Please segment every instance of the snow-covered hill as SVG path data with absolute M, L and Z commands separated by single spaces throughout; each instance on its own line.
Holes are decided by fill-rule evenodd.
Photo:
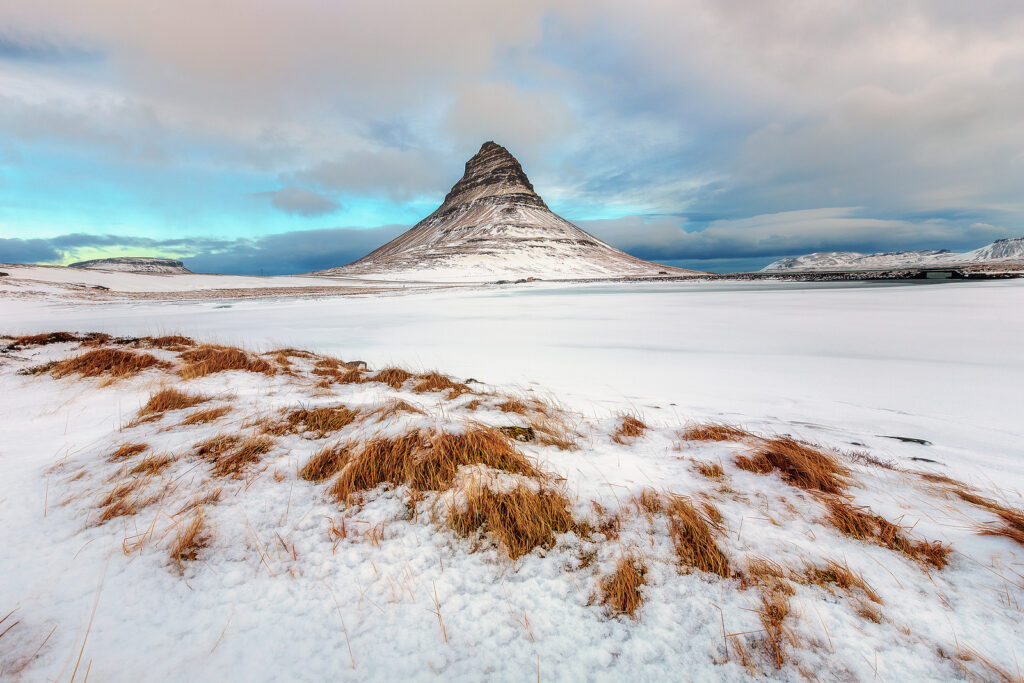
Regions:
M 72 268 L 140 273 L 191 273 L 181 261 L 172 259 L 148 257 L 116 257 L 83 261 L 71 264 Z
M 865 254 L 857 252 L 817 252 L 797 257 L 784 258 L 767 265 L 762 271 L 805 270 L 858 270 L 964 264 L 977 264 L 1011 262 L 1024 262 L 1024 238 L 1000 239 L 991 244 L 969 252 L 957 253 L 946 250 L 922 250 Z
M 351 264 L 318 272 L 319 275 L 340 275 L 402 280 L 449 281 L 481 281 L 528 278 L 558 279 L 608 278 L 625 276 L 694 275 L 698 272 L 673 268 L 638 259 L 610 246 L 552 212 L 537 194 L 518 162 L 505 148 L 488 141 L 467 163 L 464 176 L 452 189 L 437 210 L 404 234 Z

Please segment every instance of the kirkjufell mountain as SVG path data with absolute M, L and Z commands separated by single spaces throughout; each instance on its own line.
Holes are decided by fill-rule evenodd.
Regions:
M 702 273 L 652 263 L 629 255 L 607 244 L 552 212 L 536 192 L 515 157 L 495 142 L 486 142 L 466 164 L 464 176 L 452 188 L 439 208 L 404 234 L 349 265 L 320 271 L 316 274 L 433 281 L 455 281 L 535 278 L 566 279 L 632 277 L 667 275 L 696 276 Z

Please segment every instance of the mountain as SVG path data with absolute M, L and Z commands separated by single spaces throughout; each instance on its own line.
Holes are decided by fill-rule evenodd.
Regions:
M 191 273 L 180 260 L 162 258 L 140 257 L 116 257 L 84 261 L 70 264 L 71 268 L 141 273 L 179 273 L 184 274 Z
M 318 271 L 316 275 L 336 275 L 434 281 L 462 281 L 534 278 L 549 279 L 578 279 L 668 275 L 698 275 L 702 273 L 659 265 L 633 257 L 605 243 L 552 212 L 536 192 L 516 159 L 503 146 L 487 141 L 466 164 L 464 175 L 452 188 L 439 208 L 404 234 L 349 265 Z
M 957 265 L 990 264 L 1006 263 L 1012 265 L 1024 264 L 1024 238 L 999 239 L 991 244 L 969 252 L 957 253 L 946 250 L 922 250 L 865 254 L 857 252 L 817 252 L 801 256 L 780 259 L 763 268 L 761 272 L 782 271 L 834 270 L 860 270 Z

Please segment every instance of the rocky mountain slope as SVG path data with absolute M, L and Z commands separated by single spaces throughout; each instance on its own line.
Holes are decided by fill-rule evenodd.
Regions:
M 181 261 L 163 258 L 143 257 L 117 257 L 84 261 L 70 264 L 72 268 L 140 273 L 191 273 Z
M 943 250 L 922 250 L 865 254 L 857 252 L 817 252 L 797 257 L 783 258 L 768 265 L 761 271 L 812 270 L 863 270 L 874 269 L 1000 263 L 1016 264 L 1024 262 L 1024 238 L 998 240 L 991 244 L 969 252 L 959 253 Z
M 633 276 L 694 275 L 699 273 L 656 264 L 633 257 L 603 242 L 552 212 L 536 192 L 516 159 L 504 147 L 488 141 L 466 164 L 464 176 L 454 186 L 436 211 L 402 235 L 349 265 L 316 272 L 320 275 L 341 275 L 415 280 L 462 281 L 530 278 L 557 279 L 607 278 Z

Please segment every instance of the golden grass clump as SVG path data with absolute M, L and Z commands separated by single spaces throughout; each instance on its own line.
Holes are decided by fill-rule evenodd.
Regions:
M 514 397 L 509 397 L 504 401 L 496 405 L 496 408 L 502 412 L 507 413 L 513 413 L 522 415 L 526 415 L 529 411 L 530 407 L 522 400 Z
M 900 552 L 917 561 L 941 570 L 948 562 L 948 556 L 952 551 L 952 547 L 939 541 L 913 540 L 906 533 L 906 527 L 895 524 L 876 514 L 866 507 L 856 507 L 841 499 L 833 497 L 825 501 L 830 521 L 834 527 L 843 533 L 856 539 L 870 542 Z
M 510 441 L 496 429 L 490 427 L 474 426 L 461 433 L 439 432 L 426 435 L 415 430 L 400 437 L 371 439 L 363 444 L 359 453 L 342 471 L 330 492 L 341 501 L 354 493 L 375 488 L 384 482 L 398 485 L 407 484 L 417 491 L 433 490 L 437 491 L 449 489 L 460 467 L 478 464 L 503 471 L 530 476 L 541 476 L 539 472 L 526 457 L 513 448 Z
M 765 633 L 765 645 L 777 669 L 782 667 L 786 660 L 785 645 L 787 641 L 795 645 L 797 640 L 791 629 L 784 623 L 791 610 L 789 595 L 782 591 L 766 591 L 761 593 L 761 605 L 757 611 L 760 620 Z
M 25 335 L 14 337 L 12 342 L 8 346 L 11 350 L 32 346 L 48 345 L 50 344 L 76 341 L 80 340 L 77 334 L 65 331 L 58 331 L 56 332 L 45 333 L 30 335 Z
M 390 419 L 395 417 L 401 413 L 419 414 L 421 415 L 425 414 L 423 410 L 405 401 L 397 399 L 392 399 L 380 405 L 370 413 L 382 421 Z
M 184 567 L 184 562 L 197 560 L 202 549 L 208 547 L 211 540 L 205 517 L 203 505 L 195 505 L 195 512 L 188 522 L 179 524 L 177 531 L 171 540 L 169 548 L 169 554 L 171 559 L 180 569 Z
M 151 477 L 157 475 L 173 462 L 174 458 L 168 454 L 160 453 L 162 454 L 153 454 L 142 459 L 127 471 L 129 475 L 139 475 L 147 477 Z
M 240 441 L 236 447 L 220 454 L 213 461 L 213 474 L 217 476 L 228 476 L 239 478 L 250 464 L 258 463 L 261 456 L 270 451 L 274 442 L 269 438 L 258 436 L 253 436 Z
M 695 462 L 695 467 L 700 474 L 705 477 L 711 479 L 721 479 L 724 475 L 724 470 L 721 464 L 708 461 Z
M 550 548 L 554 545 L 557 535 L 565 533 L 575 528 L 567 497 L 559 491 L 542 487 L 538 490 L 522 486 L 506 492 L 495 492 L 481 484 L 477 483 L 467 487 L 465 507 L 450 510 L 448 521 L 450 527 L 463 537 L 471 537 L 479 533 L 487 535 L 506 551 L 511 560 L 515 560 L 539 547 Z
M 637 499 L 637 504 L 651 514 L 662 514 L 667 517 L 671 536 L 677 556 L 682 565 L 726 577 L 730 576 L 730 562 L 715 541 L 721 530 L 721 514 L 708 502 L 699 510 L 689 498 L 674 494 L 661 494 L 646 488 Z
M 308 435 L 318 439 L 343 428 L 351 424 L 359 414 L 357 410 L 350 409 L 343 405 L 313 408 L 299 408 L 288 413 L 280 430 L 281 433 L 293 433 L 304 432 Z
M 74 374 L 86 377 L 98 377 L 105 376 L 111 379 L 121 379 L 134 376 L 149 368 L 168 368 L 169 364 L 148 353 L 136 353 L 117 349 L 103 348 L 88 351 L 84 353 L 55 363 L 50 369 L 54 377 L 59 378 Z
M 151 395 L 144 407 L 140 410 L 139 415 L 144 416 L 160 414 L 167 411 L 188 408 L 210 400 L 210 397 L 202 395 L 182 392 L 172 388 L 164 388 Z
M 761 474 L 766 474 L 774 469 L 780 471 L 783 480 L 791 485 L 807 490 L 814 490 L 835 494 L 845 492 L 851 471 L 833 455 L 811 446 L 803 444 L 789 437 L 778 437 L 764 440 L 752 456 L 737 456 L 736 463 L 739 468 Z
M 144 484 L 145 479 L 135 477 L 119 482 L 104 496 L 97 502 L 101 511 L 96 524 L 102 524 L 116 517 L 134 515 L 139 504 L 140 500 L 137 494 L 139 490 Z
M 625 444 L 630 439 L 642 437 L 648 428 L 646 424 L 636 416 L 630 415 L 623 415 L 621 418 L 621 423 L 613 433 L 612 438 L 616 443 Z
M 196 411 L 185 417 L 180 424 L 185 426 L 210 423 L 222 417 L 232 410 L 230 406 L 220 406 L 218 407 Z
M 552 446 L 563 451 L 573 451 L 579 448 L 580 434 L 567 422 L 562 418 L 541 415 L 532 420 L 530 424 L 535 433 L 537 443 L 543 446 Z
M 867 584 L 862 575 L 851 570 L 847 564 L 832 560 L 826 560 L 824 566 L 808 566 L 805 572 L 805 578 L 807 582 L 827 589 L 833 585 L 849 594 L 860 591 L 871 601 L 877 604 L 883 603 L 880 596 Z
M 466 384 L 454 381 L 449 377 L 436 372 L 432 372 L 418 376 L 419 382 L 413 387 L 413 391 L 417 393 L 422 393 L 448 391 L 447 398 L 450 400 L 467 393 L 471 393 L 472 389 Z
M 114 462 L 128 459 L 144 452 L 149 448 L 149 445 L 144 443 L 125 443 L 120 446 L 108 456 L 108 460 Z
M 601 581 L 598 602 L 605 607 L 608 616 L 615 616 L 624 614 L 635 619 L 637 611 L 643 602 L 642 588 L 646 583 L 647 567 L 642 558 L 633 552 L 620 557 L 612 574 Z
M 679 436 L 682 440 L 689 441 L 715 442 L 732 441 L 740 441 L 754 436 L 751 432 L 736 426 L 720 423 L 703 423 L 690 425 L 680 432 Z
M 202 377 L 219 372 L 237 370 L 272 375 L 276 373 L 275 367 L 263 359 L 238 348 L 214 345 L 204 345 L 181 353 L 180 357 L 186 364 L 179 370 L 179 374 L 185 379 L 192 379 Z
M 373 381 L 384 383 L 396 390 L 400 390 L 406 381 L 413 377 L 412 373 L 397 367 L 388 367 L 381 370 L 369 379 Z
M 314 482 L 321 482 L 335 475 L 342 470 L 349 460 L 349 453 L 347 448 L 340 444 L 327 445 L 311 457 L 299 472 L 299 476 L 303 479 Z
M 197 346 L 196 342 L 192 339 L 188 337 L 180 335 L 167 335 L 156 337 L 146 337 L 141 340 L 145 345 L 156 348 L 172 351 L 182 351 Z
M 349 462 L 333 483 L 329 491 L 332 496 L 341 501 L 360 491 L 370 490 L 384 483 L 399 484 L 407 482 L 410 478 L 410 463 L 414 451 L 419 447 L 421 440 L 419 432 L 413 431 L 402 436 L 391 438 L 374 438 L 364 442 L 358 455 Z

